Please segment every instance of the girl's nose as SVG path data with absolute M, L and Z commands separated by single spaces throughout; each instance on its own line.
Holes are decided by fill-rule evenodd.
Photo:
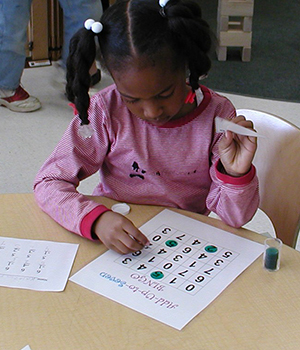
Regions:
M 156 102 L 150 101 L 146 101 L 148 102 L 144 102 L 143 109 L 143 113 L 145 118 L 148 119 L 154 119 L 158 118 L 162 115 L 163 111 L 163 108 Z

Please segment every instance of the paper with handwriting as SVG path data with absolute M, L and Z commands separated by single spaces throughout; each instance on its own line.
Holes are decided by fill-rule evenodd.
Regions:
M 0 237 L 0 286 L 35 290 L 40 291 L 63 291 L 66 285 L 78 248 L 77 244 L 64 243 L 48 241 L 23 239 L 4 237 Z

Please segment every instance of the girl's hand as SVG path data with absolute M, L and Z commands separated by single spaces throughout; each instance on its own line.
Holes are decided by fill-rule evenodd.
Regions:
M 131 221 L 122 215 L 111 211 L 107 211 L 100 216 L 96 221 L 93 227 L 93 230 L 100 240 L 106 247 L 115 251 L 121 254 L 126 254 L 131 253 L 137 251 L 141 249 L 149 243 L 148 239 L 135 227 Z
M 236 177 L 242 176 L 247 173 L 250 169 L 252 162 L 257 146 L 257 137 L 252 137 L 244 136 L 236 134 L 230 131 L 226 131 L 224 135 L 219 144 L 219 149 L 220 159 L 225 171 L 229 175 Z M 248 128 L 253 130 L 253 122 L 246 120 L 244 116 L 238 116 L 230 121 L 240 125 Z

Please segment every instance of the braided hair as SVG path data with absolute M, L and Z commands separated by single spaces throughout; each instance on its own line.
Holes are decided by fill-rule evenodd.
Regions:
M 189 71 L 189 84 L 194 92 L 199 86 L 199 78 L 207 74 L 211 66 L 211 62 L 208 55 L 212 45 L 212 36 L 208 25 L 202 18 L 201 9 L 197 3 L 192 0 L 169 0 L 165 6 L 161 7 L 158 0 L 117 0 L 117 2 L 108 8 L 100 19 L 104 29 L 97 36 L 99 41 L 101 65 L 109 72 L 121 71 L 135 59 L 142 60 L 149 63 L 158 61 L 162 53 L 166 48 L 173 56 L 169 56 L 170 66 L 175 69 L 181 67 L 187 67 Z M 82 125 L 89 124 L 88 118 L 89 96 L 88 92 L 90 84 L 89 70 L 96 56 L 95 34 L 90 30 L 82 28 L 71 38 L 69 55 L 67 63 L 67 83 L 66 90 L 68 99 L 75 103 Z

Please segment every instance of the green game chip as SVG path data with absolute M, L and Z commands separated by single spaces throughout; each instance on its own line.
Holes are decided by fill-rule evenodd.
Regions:
M 165 245 L 169 247 L 174 247 L 178 245 L 178 242 L 174 240 L 169 240 L 165 242 Z
M 215 246 L 213 245 L 209 245 L 205 247 L 205 251 L 209 253 L 214 253 L 219 249 Z
M 159 271 L 155 271 L 151 273 L 150 276 L 154 279 L 160 279 L 164 277 L 164 276 L 163 272 Z

